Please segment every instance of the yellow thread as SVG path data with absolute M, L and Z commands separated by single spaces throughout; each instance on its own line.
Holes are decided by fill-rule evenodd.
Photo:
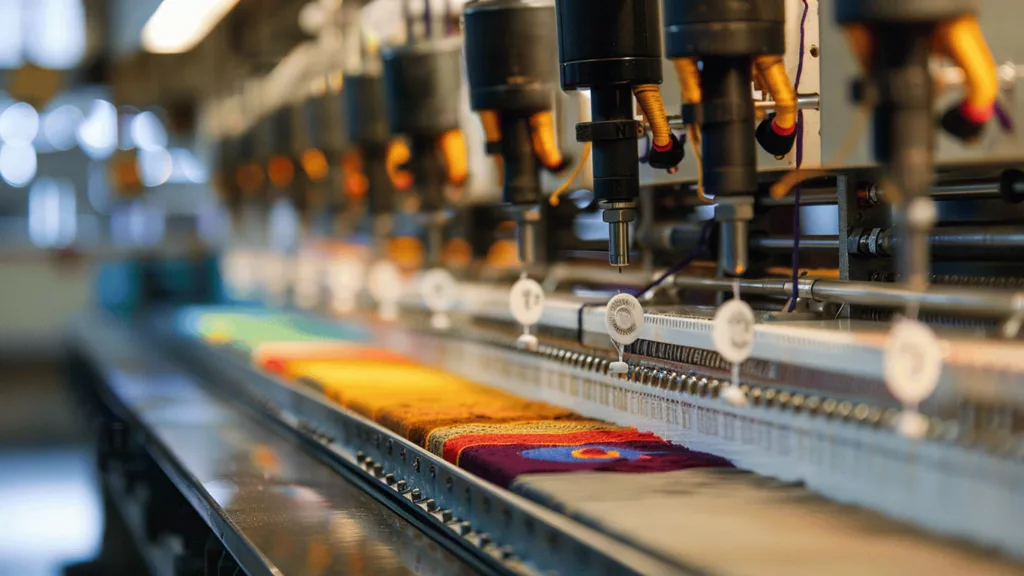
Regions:
M 488 143 L 500 142 L 502 137 L 500 125 L 500 119 L 496 111 L 492 110 L 483 110 L 478 112 L 485 134 L 485 138 Z
M 411 159 L 411 152 L 407 144 L 402 139 L 394 139 L 389 143 L 385 157 L 385 165 L 388 176 L 392 183 L 398 191 L 403 191 L 409 189 L 414 182 L 412 173 L 402 167 Z
M 787 130 L 795 126 L 797 115 L 797 98 L 796 93 L 785 69 L 785 65 L 781 56 L 773 55 L 761 55 L 754 59 L 756 69 L 765 89 L 770 93 L 775 103 L 775 117 L 773 121 L 778 127 Z
M 657 84 L 643 84 L 633 87 L 634 94 L 643 112 L 644 116 L 651 127 L 654 146 L 661 149 L 671 146 L 671 133 L 660 92 Z
M 551 206 L 558 206 L 560 195 L 564 193 L 578 176 L 583 167 L 586 163 L 589 157 L 591 149 L 591 143 L 587 142 L 584 147 L 583 153 L 577 165 L 569 177 L 558 189 L 553 192 L 549 198 L 549 202 Z
M 973 108 L 987 109 L 994 105 L 999 92 L 999 81 L 997 67 L 979 25 L 976 16 L 968 15 L 938 25 L 935 31 L 935 35 L 942 49 L 963 69 L 966 85 L 966 103 Z
M 697 66 L 696 60 L 691 58 L 680 58 L 671 60 L 676 70 L 680 85 L 683 102 L 691 104 L 699 103 L 702 98 L 699 73 Z
M 702 96 L 699 71 L 696 60 L 692 58 L 678 58 L 672 60 L 680 85 L 680 89 L 683 101 L 688 104 L 699 104 Z M 700 201 L 704 203 L 712 203 L 713 199 L 707 196 L 704 187 L 703 163 L 701 149 L 701 135 L 699 126 L 690 123 L 687 127 L 688 137 L 695 160 L 697 171 L 697 194 Z
M 448 179 L 452 184 L 461 185 L 466 181 L 468 174 L 468 160 L 465 139 L 460 129 L 454 129 L 441 134 L 438 143 L 445 161 Z
M 555 137 L 554 118 L 552 112 L 548 111 L 534 113 L 529 119 L 531 130 L 531 139 L 534 152 L 543 165 L 550 170 L 558 170 L 564 162 L 564 158 L 557 144 Z

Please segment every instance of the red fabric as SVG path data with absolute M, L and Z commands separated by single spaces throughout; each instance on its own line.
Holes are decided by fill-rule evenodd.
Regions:
M 263 368 L 267 371 L 273 373 L 280 374 L 284 374 L 286 369 L 286 363 L 280 359 L 275 358 L 271 358 L 263 361 Z

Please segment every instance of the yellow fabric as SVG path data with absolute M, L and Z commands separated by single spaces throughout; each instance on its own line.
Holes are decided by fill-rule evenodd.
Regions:
M 441 426 L 470 423 L 575 418 L 571 411 L 542 403 L 530 401 L 456 377 L 432 368 L 414 365 L 403 365 L 374 361 L 299 360 L 289 363 L 288 372 L 291 377 L 312 379 L 322 385 L 327 396 L 340 404 L 401 434 L 412 441 L 423 444 L 431 430 Z

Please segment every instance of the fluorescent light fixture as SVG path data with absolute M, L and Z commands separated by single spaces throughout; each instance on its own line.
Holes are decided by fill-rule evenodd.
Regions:
M 169 54 L 187 52 L 197 45 L 240 0 L 163 0 L 142 30 L 141 39 L 142 48 L 149 52 Z

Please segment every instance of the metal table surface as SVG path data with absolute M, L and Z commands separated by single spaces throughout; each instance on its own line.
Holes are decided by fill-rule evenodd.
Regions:
M 300 439 L 288 436 L 239 406 L 208 391 L 183 370 L 144 350 L 126 331 L 114 329 L 106 322 L 93 318 L 81 320 L 75 327 L 76 342 L 101 368 L 110 395 L 149 432 L 167 461 L 161 464 L 189 500 L 248 573 L 320 576 L 326 574 L 476 574 L 474 568 L 305 450 Z

